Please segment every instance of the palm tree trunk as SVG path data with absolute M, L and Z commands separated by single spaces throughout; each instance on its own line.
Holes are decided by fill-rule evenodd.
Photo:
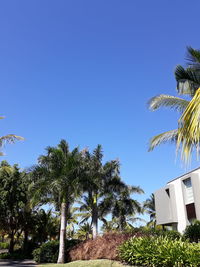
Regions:
M 94 200 L 92 211 L 92 236 L 94 240 L 97 237 L 98 233 L 98 213 L 97 202 L 97 198 L 95 195 Z
M 24 230 L 24 236 L 23 247 L 23 251 L 25 254 L 27 250 L 28 236 L 28 230 Z
M 64 263 L 65 261 L 65 246 L 66 230 L 66 221 L 67 209 L 67 205 L 66 201 L 61 204 L 61 214 L 60 218 L 61 222 L 60 231 L 60 235 L 59 250 L 59 254 L 57 263 Z
M 10 238 L 9 251 L 9 252 L 11 255 L 14 251 L 14 234 L 13 230 L 12 230 L 9 236 Z

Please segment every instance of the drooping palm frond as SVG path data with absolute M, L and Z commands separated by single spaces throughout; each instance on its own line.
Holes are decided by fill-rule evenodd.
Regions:
M 129 195 L 130 194 L 135 194 L 133 193 L 143 194 L 144 192 L 145 191 L 138 186 L 128 186 Z
M 178 97 L 167 95 L 162 94 L 157 96 L 156 96 L 152 98 L 148 101 L 148 105 L 150 110 L 154 111 L 160 108 L 161 107 L 168 107 L 176 110 L 182 113 L 188 105 L 189 101 L 186 100 Z
M 156 214 L 155 207 L 155 198 L 153 193 L 152 195 L 151 193 L 150 198 L 146 199 L 146 201 L 145 201 L 143 206 L 144 210 L 144 211 L 148 213 L 150 217 L 150 222 L 155 221 Z
M 149 147 L 148 151 L 152 151 L 155 147 L 161 144 L 163 144 L 169 142 L 176 142 L 178 137 L 178 131 L 176 128 L 175 130 L 171 130 L 160 134 L 151 138 L 149 143 Z
M 186 69 L 184 68 L 180 65 L 178 65 L 175 70 L 175 76 L 177 83 L 177 90 L 179 94 L 184 94 L 189 95 L 193 97 L 197 89 L 199 88 L 200 84 L 200 72 L 195 70 L 196 69 L 192 68 L 191 67 Z
M 183 161 L 187 162 L 190 160 L 192 151 L 194 149 L 196 149 L 197 153 L 197 155 L 199 155 L 200 149 L 200 87 L 196 92 L 194 97 L 193 98 L 190 102 L 186 109 L 179 120 L 179 127 L 178 132 L 177 147 L 179 149 L 181 145 L 181 157 Z
M 187 48 L 187 58 L 186 58 L 188 61 L 188 65 L 193 67 L 197 66 L 195 67 L 200 68 L 200 50 L 195 49 L 189 46 Z
M 7 134 L 9 135 L 1 136 L 0 139 L 0 146 L 3 146 L 5 142 L 6 143 L 13 143 L 17 140 L 24 140 L 24 139 L 23 137 L 12 134 Z

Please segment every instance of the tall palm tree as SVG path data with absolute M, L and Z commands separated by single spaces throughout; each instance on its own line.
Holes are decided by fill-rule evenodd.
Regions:
M 150 218 L 150 220 L 148 224 L 148 225 L 153 224 L 154 229 L 156 225 L 156 218 L 155 203 L 155 198 L 153 192 L 148 199 L 146 199 L 145 203 L 144 201 L 144 206 L 143 206 L 145 211 L 149 214 Z
M 99 144 L 94 150 L 92 154 L 86 150 L 83 152 L 84 162 L 84 176 L 82 182 L 83 191 L 87 194 L 87 200 L 90 205 L 92 218 L 91 217 L 92 230 L 92 234 L 93 238 L 96 238 L 98 234 L 98 222 L 99 218 L 103 218 L 108 211 L 107 209 L 101 210 L 99 208 L 100 203 L 104 201 L 105 197 L 112 192 L 114 192 L 125 186 L 121 180 L 119 174 L 119 164 L 118 160 L 114 160 L 107 162 L 104 165 L 102 162 L 103 157 L 102 148 Z
M 68 215 L 71 205 L 74 201 L 76 195 L 78 191 L 78 179 L 80 175 L 81 171 L 81 163 L 80 154 L 78 148 L 76 148 L 70 152 L 68 144 L 65 140 L 61 140 L 61 141 L 57 147 L 47 147 L 46 151 L 46 155 L 39 156 L 38 163 L 33 172 L 36 181 L 33 185 L 32 189 L 34 190 L 34 199 L 41 201 L 42 200 L 46 202 L 53 202 L 59 208 L 60 212 L 60 239 L 59 250 L 58 263 L 64 263 L 65 259 L 65 249 L 66 227 L 66 219 Z
M 188 56 L 188 66 L 185 68 L 179 65 L 175 68 L 175 76 L 177 83 L 177 90 L 180 95 L 184 95 L 188 96 L 191 100 L 184 99 L 177 97 L 166 95 L 160 95 L 152 98 L 149 102 L 149 108 L 153 111 L 158 109 L 161 107 L 166 107 L 174 109 L 180 112 L 181 116 L 178 122 L 177 129 L 171 130 L 158 135 L 152 138 L 150 141 L 149 151 L 153 150 L 157 146 L 163 143 L 170 142 L 175 142 L 177 146 L 177 150 L 181 148 L 181 156 L 184 161 L 188 161 L 191 155 L 193 149 L 197 149 L 197 154 L 199 154 L 200 132 L 200 121 L 199 117 L 200 111 L 200 57 L 200 50 L 196 50 L 190 47 L 187 48 Z

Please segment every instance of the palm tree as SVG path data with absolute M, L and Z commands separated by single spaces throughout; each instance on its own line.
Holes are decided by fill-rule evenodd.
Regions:
M 130 227 L 129 223 L 133 223 L 138 220 L 140 218 L 136 218 L 135 215 L 142 212 L 142 208 L 139 202 L 131 197 L 131 194 L 138 193 L 140 194 L 145 192 L 139 187 L 133 186 L 127 186 L 127 185 L 118 192 L 113 192 L 106 198 L 102 204 L 102 206 L 106 206 L 108 210 L 110 210 L 112 215 L 112 219 L 115 219 L 116 224 L 117 223 L 118 227 L 121 231 L 125 229 L 129 224 Z
M 5 143 L 15 143 L 16 140 L 24 140 L 24 138 L 20 136 L 18 136 L 14 134 L 7 134 L 9 135 L 1 136 L 0 139 L 0 145 L 1 149 L 3 147 Z M 0 156 L 5 155 L 1 152 L 0 152 Z M 4 119 L 5 118 L 1 116 L 0 119 Z
M 91 213 L 92 234 L 93 238 L 96 238 L 98 234 L 98 221 L 100 217 L 101 219 L 109 212 L 104 205 L 104 210 L 100 210 L 99 206 L 104 200 L 106 196 L 113 192 L 117 191 L 125 186 L 121 180 L 119 174 L 119 160 L 114 160 L 107 162 L 104 165 L 102 162 L 103 157 L 102 148 L 99 144 L 96 148 L 91 155 L 86 149 L 83 153 L 84 161 L 84 175 L 82 183 L 83 190 L 87 196 L 87 199 Z
M 153 224 L 154 229 L 156 225 L 156 218 L 155 203 L 155 198 L 153 192 L 150 196 L 150 198 L 146 199 L 145 203 L 144 201 L 144 206 L 143 206 L 145 211 L 149 214 L 150 218 L 150 220 L 148 224 L 148 225 Z
M 199 157 L 200 147 L 200 120 L 199 116 L 200 110 L 200 56 L 200 50 L 198 50 L 188 47 L 188 67 L 184 69 L 183 67 L 179 66 L 177 67 L 176 76 L 178 85 L 177 88 L 179 92 L 186 94 L 190 93 L 192 99 L 182 115 L 179 120 L 179 129 L 177 143 L 178 148 L 182 146 L 181 152 L 183 160 L 187 162 L 191 157 L 193 149 L 196 149 L 197 155 Z
M 91 224 L 87 222 L 88 223 L 84 223 L 82 226 L 81 224 L 75 235 L 77 238 L 78 239 L 86 240 L 85 239 L 91 238 L 92 234 Z
M 78 148 L 76 148 L 70 152 L 69 147 L 65 140 L 61 140 L 61 141 L 57 147 L 47 147 L 46 151 L 46 155 L 39 156 L 38 163 L 33 172 L 33 175 L 37 181 L 33 184 L 32 188 L 34 192 L 34 200 L 42 201 L 47 202 L 53 202 L 60 211 L 60 239 L 59 250 L 58 263 L 64 263 L 65 257 L 65 249 L 66 227 L 67 222 L 66 221 L 71 205 L 74 201 L 76 195 L 78 191 L 78 179 L 80 175 L 81 171 L 81 159 L 80 154 Z
M 182 98 L 166 95 L 160 95 L 152 98 L 149 102 L 149 107 L 152 111 L 156 110 L 161 107 L 168 107 L 176 110 L 180 112 L 181 116 L 178 122 L 177 129 L 171 130 L 158 135 L 152 138 L 150 141 L 149 151 L 153 150 L 157 146 L 163 143 L 170 142 L 175 142 L 177 146 L 177 150 L 181 148 L 181 156 L 184 161 L 188 161 L 190 159 L 193 148 L 197 150 L 197 154 L 199 154 L 200 132 L 199 113 L 200 115 L 200 69 L 200 50 L 196 50 L 190 47 L 187 48 L 188 56 L 188 67 L 184 68 L 178 64 L 175 71 L 175 76 L 177 83 L 177 90 L 180 95 L 184 95 L 189 96 L 193 100 L 182 99 Z

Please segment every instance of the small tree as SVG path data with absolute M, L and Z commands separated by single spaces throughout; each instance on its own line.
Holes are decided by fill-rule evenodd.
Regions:
M 23 217 L 23 211 L 25 207 L 27 199 L 27 194 L 28 186 L 26 180 L 26 173 L 20 171 L 17 165 L 11 166 L 5 161 L 2 161 L 0 165 L 0 228 L 6 232 L 9 236 L 10 240 L 9 252 L 12 253 L 14 249 L 15 241 L 14 237 L 18 233 L 19 235 L 22 231 Z

